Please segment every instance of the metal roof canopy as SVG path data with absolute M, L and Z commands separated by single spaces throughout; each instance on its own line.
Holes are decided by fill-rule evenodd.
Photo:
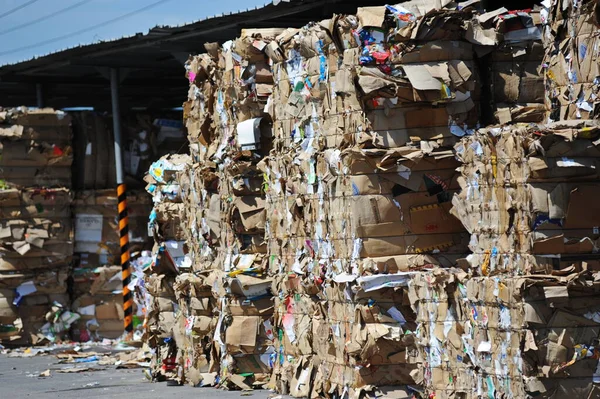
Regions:
M 115 40 L 75 47 L 18 63 L 0 67 L 0 105 L 5 107 L 25 105 L 32 106 L 38 104 L 39 95 L 43 96 L 43 105 L 59 109 L 70 107 L 90 107 L 107 111 L 111 109 L 110 68 L 121 68 L 120 99 L 122 108 L 168 108 L 179 107 L 185 99 L 188 87 L 183 66 L 189 55 L 204 52 L 203 43 L 208 42 L 225 42 L 238 36 L 242 28 L 300 27 L 309 22 L 331 17 L 335 13 L 355 13 L 358 6 L 382 5 L 387 1 L 375 0 L 277 0 L 260 8 L 211 17 L 194 23 L 176 27 L 155 27 L 145 34 L 139 34 Z

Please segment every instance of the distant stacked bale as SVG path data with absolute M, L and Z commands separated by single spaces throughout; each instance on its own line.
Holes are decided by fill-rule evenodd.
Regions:
M 71 193 L 71 119 L 63 113 L 47 109 L 35 110 L 11 109 L 0 112 L 0 142 L 2 155 L 0 161 L 0 218 L 0 276 L 2 312 L 0 319 L 0 343 L 19 344 L 37 343 L 43 338 L 39 330 L 49 321 L 58 321 L 54 316 L 59 315 L 70 306 L 66 281 L 69 276 L 73 252 L 72 225 L 70 213 Z M 46 337 L 53 340 L 63 335 L 68 326 L 63 323 L 52 328 L 48 325 L 44 330 Z

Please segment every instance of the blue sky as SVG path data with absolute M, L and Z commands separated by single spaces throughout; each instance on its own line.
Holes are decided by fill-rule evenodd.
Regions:
M 36 56 L 78 45 L 113 39 L 139 32 L 144 32 L 157 25 L 175 25 L 200 19 L 217 14 L 265 5 L 270 0 L 165 0 L 155 7 L 122 20 L 86 33 L 74 35 L 72 33 L 113 19 L 155 3 L 160 0 L 90 0 L 78 7 L 49 19 L 30 25 L 31 21 L 76 4 L 83 0 L 38 0 L 9 16 L 0 18 L 0 65 L 26 60 Z M 32 0 L 0 0 L 0 15 L 12 9 Z M 20 51 L 21 47 L 34 45 L 61 36 L 69 36 L 64 39 Z M 3 32 L 26 24 L 24 28 L 2 34 Z

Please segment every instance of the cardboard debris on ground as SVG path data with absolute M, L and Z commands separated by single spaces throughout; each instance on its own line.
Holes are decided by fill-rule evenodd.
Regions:
M 105 370 L 103 368 L 87 367 L 73 367 L 75 368 L 60 369 L 56 370 L 56 372 L 61 373 L 77 373 L 90 372 L 101 371 Z

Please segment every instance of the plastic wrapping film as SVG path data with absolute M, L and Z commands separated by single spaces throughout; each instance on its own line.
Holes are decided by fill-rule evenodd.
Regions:
M 70 117 L 62 112 L 49 109 L 29 110 L 25 108 L 0 110 L 0 284 L 2 288 L 0 312 L 0 343 L 8 345 L 39 344 L 62 337 L 67 333 L 69 325 L 75 321 L 67 311 L 70 304 L 66 282 L 70 269 L 73 252 L 73 229 L 70 211 L 72 196 L 70 191 L 72 154 L 71 147 L 72 134 Z M 59 318 L 64 311 L 65 319 Z

